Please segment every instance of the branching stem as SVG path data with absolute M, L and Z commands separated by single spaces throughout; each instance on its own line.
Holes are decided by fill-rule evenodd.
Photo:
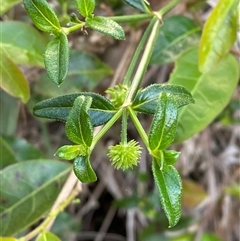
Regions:
M 96 144 L 102 137 L 112 126 L 121 116 L 123 111 L 123 108 L 119 109 L 116 113 L 103 127 L 96 135 L 93 140 L 92 144 L 90 148 L 90 151 L 92 151 Z

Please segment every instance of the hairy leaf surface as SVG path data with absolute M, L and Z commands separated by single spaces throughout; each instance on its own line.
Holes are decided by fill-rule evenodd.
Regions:
M 33 110 L 35 115 L 39 117 L 59 120 L 60 121 L 66 121 L 72 107 L 75 99 L 79 96 L 83 95 L 84 96 L 88 96 L 92 97 L 92 102 L 91 106 L 89 110 L 90 118 L 91 116 L 93 126 L 97 126 L 101 125 L 105 123 L 113 116 L 116 111 L 115 107 L 112 104 L 108 99 L 98 94 L 89 92 L 83 92 L 76 94 L 68 95 L 52 98 L 40 102 L 34 106 Z
M 72 108 L 67 118 L 66 127 L 66 133 L 69 139 L 70 140 L 75 143 L 78 144 L 88 147 L 90 147 L 92 143 L 93 137 L 93 128 L 90 117 L 88 111 L 91 105 L 92 99 L 90 96 L 80 96 L 75 99 L 75 100 Z
M 157 150 L 161 150 L 167 148 L 173 141 L 175 137 L 177 125 L 178 110 L 176 105 L 175 100 L 170 97 L 168 97 L 165 93 L 161 93 L 159 97 L 159 102 L 154 116 L 150 127 L 149 136 L 149 146 L 152 151 Z
M 133 102 L 132 106 L 135 111 L 142 112 L 148 114 L 154 114 L 156 110 L 160 93 L 165 93 L 169 96 L 174 99 L 178 107 L 178 108 L 191 103 L 195 103 L 192 97 L 190 92 L 187 89 L 182 86 L 178 85 L 164 84 L 152 84 L 140 91 L 136 96 Z
M 83 17 L 91 17 L 94 11 L 95 7 L 95 0 L 76 0 L 76 2 L 78 10 Z
M 89 156 L 80 156 L 76 158 L 75 159 L 73 165 L 73 169 L 75 174 L 80 181 L 84 183 L 95 182 L 97 179 L 97 177 L 90 163 Z
M 54 11 L 50 6 L 46 0 L 23 0 L 23 3 L 26 10 L 36 27 L 43 31 L 57 33 L 61 28 L 58 18 Z
M 55 154 L 58 158 L 66 160 L 71 160 L 75 158 L 79 155 L 87 155 L 87 148 L 83 145 L 65 145 L 61 147 L 60 147 Z
M 56 87 L 55 83 L 51 82 L 45 73 L 40 77 L 39 81 L 33 84 L 34 93 L 36 93 L 45 98 L 58 97 L 56 96 L 64 95 L 86 91 L 92 91 L 99 83 L 103 79 L 107 76 L 114 74 L 111 68 L 95 56 L 84 52 L 76 51 L 70 51 L 70 55 L 68 72 L 64 82 L 57 88 Z
M 68 69 L 69 59 L 69 53 L 68 40 L 65 34 L 62 33 L 57 37 L 52 40 L 51 40 L 47 46 L 44 56 L 44 60 L 48 76 L 55 84 L 59 85 L 63 82 L 66 77 Z
M 86 21 L 86 26 L 94 30 L 119 40 L 124 40 L 125 38 L 125 34 L 122 28 L 119 24 L 112 20 L 104 17 L 94 17 L 92 18 L 87 18 Z
M 164 169 L 160 170 L 160 167 L 157 159 L 153 158 L 152 168 L 154 179 L 159 191 L 161 204 L 169 221 L 169 226 L 172 227 L 176 225 L 180 218 L 181 214 L 181 204 L 182 188 L 181 179 L 176 169 L 172 166 L 166 166 Z

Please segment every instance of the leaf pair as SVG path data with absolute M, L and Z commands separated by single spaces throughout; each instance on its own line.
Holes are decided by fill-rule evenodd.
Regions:
M 148 142 L 149 140 L 149 147 L 151 151 L 153 158 L 152 168 L 155 181 L 159 190 L 160 196 L 160 200 L 169 222 L 170 227 L 175 226 L 177 223 L 181 215 L 181 200 L 182 186 L 180 177 L 176 169 L 172 165 L 178 160 L 179 153 L 174 151 L 169 151 L 163 150 L 166 148 L 172 143 L 175 137 L 177 125 L 178 111 L 178 103 L 174 97 L 163 92 L 159 96 L 158 103 L 152 123 L 150 128 Z
M 50 6 L 45 0 L 24 0 L 23 2 L 25 8 L 36 27 L 45 32 L 53 33 L 55 37 L 47 46 L 44 57 L 45 66 L 49 77 L 55 84 L 59 85 L 63 82 L 66 77 L 68 71 L 69 61 L 69 50 L 67 37 L 60 25 L 59 21 L 54 11 Z M 82 16 L 85 17 L 86 23 L 83 23 L 82 26 L 90 27 L 92 29 L 100 32 L 113 38 L 121 40 L 125 39 L 125 34 L 122 28 L 113 20 L 102 17 L 94 17 L 93 12 L 95 8 L 95 0 L 75 0 L 79 11 Z
M 89 96 L 85 96 L 81 95 L 74 100 L 73 106 L 71 110 L 67 119 L 66 126 L 66 132 L 67 136 L 71 141 L 77 145 L 68 146 L 64 146 L 59 149 L 56 154 L 60 158 L 69 160 L 75 158 L 73 165 L 73 169 L 76 175 L 81 182 L 93 182 L 97 180 L 96 175 L 91 166 L 89 158 L 90 154 L 90 147 L 92 143 L 93 139 L 93 128 L 90 115 L 87 113 L 90 107 L 93 99 Z
M 114 21 L 113 20 L 102 17 L 97 16 L 95 17 L 93 13 L 95 8 L 95 0 L 76 0 L 77 7 L 80 14 L 85 18 L 86 24 L 85 26 L 90 28 L 94 30 L 116 39 L 121 40 L 125 39 L 125 34 L 121 26 Z
M 34 23 L 36 27 L 45 32 L 49 32 L 54 34 L 55 38 L 48 43 L 44 56 L 44 60 L 47 72 L 50 79 L 59 86 L 63 82 L 67 74 L 69 61 L 69 54 L 68 41 L 66 36 L 61 29 L 59 21 L 54 11 L 50 6 L 45 0 L 23 0 L 24 6 L 28 14 Z

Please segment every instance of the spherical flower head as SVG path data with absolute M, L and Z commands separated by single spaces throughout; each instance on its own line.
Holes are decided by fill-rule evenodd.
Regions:
M 110 99 L 114 106 L 118 108 L 122 105 L 126 97 L 127 92 L 128 90 L 127 86 L 119 84 L 120 85 L 115 85 L 114 87 L 110 88 L 109 87 L 107 91 L 106 89 L 106 93 L 108 93 L 110 97 Z
M 124 170 L 129 168 L 133 168 L 134 165 L 138 165 L 137 164 L 141 155 L 141 148 L 137 142 L 133 140 L 132 140 L 125 144 L 121 143 L 117 145 L 109 147 L 109 151 L 108 154 L 107 154 L 115 168 Z

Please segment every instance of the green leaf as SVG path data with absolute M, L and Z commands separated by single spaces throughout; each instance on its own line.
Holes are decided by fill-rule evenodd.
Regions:
M 91 17 L 93 14 L 95 7 L 95 0 L 76 0 L 76 2 L 78 10 L 82 16 L 86 18 L 87 17 Z
M 201 74 L 198 70 L 198 48 L 193 48 L 182 54 L 177 61 L 173 72 L 170 77 L 170 84 L 180 84 L 190 91 L 195 101 L 195 105 L 189 105 L 182 108 L 179 113 L 178 127 L 175 141 L 180 142 L 189 138 L 202 130 L 213 121 L 213 120 L 225 107 L 228 103 L 236 87 L 239 76 L 239 67 L 235 58 L 229 54 L 222 59 L 211 71 L 205 74 Z
M 163 150 L 155 149 L 155 150 L 151 152 L 152 157 L 156 158 L 157 160 L 161 160 L 161 162 L 159 162 L 160 168 L 162 169 L 166 166 L 172 165 L 176 163 L 181 153 L 173 150 Z
M 0 124 L 0 135 L 7 136 L 14 136 L 16 132 L 18 123 L 19 114 L 20 104 L 18 100 L 18 99 L 12 97 L 2 90 L 0 90 Z
M 41 152 L 36 148 L 24 139 L 20 138 L 12 137 L 4 137 L 5 141 L 6 141 L 13 151 L 16 158 L 20 161 L 32 160 L 44 158 L 44 156 L 42 152 Z
M 140 91 L 136 96 L 133 102 L 132 106 L 135 111 L 142 112 L 148 114 L 154 114 L 156 111 L 157 106 L 160 93 L 165 93 L 176 101 L 178 108 L 188 104 L 190 103 L 194 103 L 194 101 L 192 97 L 190 92 L 185 88 L 183 86 L 167 84 L 152 84 Z
M 5 1 L 1 1 L 0 8 L 0 15 L 4 14 L 6 12 L 12 8 L 19 3 L 23 1 L 20 0 L 3 0 Z
M 40 102 L 34 106 L 33 111 L 36 116 L 44 118 L 54 119 L 66 122 L 68 116 L 73 105 L 75 99 L 79 96 L 89 96 L 92 98 L 92 102 L 91 106 L 89 110 L 89 114 L 91 118 L 93 126 L 98 126 L 103 124 L 107 122 L 115 114 L 116 110 L 110 101 L 106 98 L 98 94 L 89 92 L 82 92 L 77 94 L 67 95 L 48 99 Z
M 60 31 L 61 27 L 58 19 L 54 11 L 50 6 L 46 0 L 23 0 L 23 3 L 26 10 L 36 27 L 43 31 L 56 33 Z
M 157 161 L 154 157 L 153 159 L 152 169 L 153 173 L 154 179 L 159 191 L 161 204 L 169 221 L 169 226 L 172 227 L 176 225 L 179 220 L 181 216 L 181 202 L 182 188 L 181 179 L 176 169 L 172 166 L 167 166 L 162 170 L 161 171 Z
M 89 158 L 89 156 L 79 156 L 74 160 L 73 167 L 74 172 L 78 179 L 83 183 L 95 182 L 97 179 L 97 177 L 94 171 L 91 166 Z
M 153 118 L 149 133 L 149 146 L 152 151 L 157 150 L 159 150 L 167 148 L 173 141 L 174 140 L 176 131 L 177 125 L 178 112 L 176 102 L 170 97 L 165 93 L 161 93 L 159 96 L 159 101 L 156 112 Z
M 238 24 L 238 8 L 239 0 L 230 0 L 228 1 L 220 0 L 217 5 L 213 10 L 211 14 L 206 22 L 204 26 L 200 44 L 199 51 L 199 68 L 201 72 L 205 73 L 211 70 L 223 57 L 229 50 L 235 41 L 237 36 Z
M 91 105 L 92 99 L 90 96 L 80 96 L 75 99 L 73 106 L 67 119 L 66 126 L 66 133 L 69 139 L 70 140 L 75 143 L 78 144 L 82 145 L 86 147 L 90 147 L 92 143 L 93 137 L 93 127 L 91 121 L 91 119 L 88 113 L 88 109 L 89 109 Z
M 18 161 L 13 152 L 11 148 L 5 140 L 0 136 L 0 148 L 1 152 L 0 159 L 0 169 L 4 169 L 3 168 L 14 163 L 17 163 Z
M 67 145 L 60 147 L 55 154 L 58 158 L 67 160 L 71 160 L 75 158 L 80 155 L 87 155 L 87 150 L 85 146 L 83 145 Z
M 198 45 L 200 37 L 200 28 L 190 19 L 182 15 L 174 15 L 164 20 L 164 23 L 159 32 L 150 62 L 150 65 L 158 64 L 159 65 L 174 62 L 178 55 L 182 52 L 190 47 Z
M 40 218 L 50 209 L 58 195 L 71 169 L 70 165 L 62 162 L 49 160 L 31 160 L 33 161 L 20 162 L 7 167 L 0 171 L 0 177 L 1 181 L 0 190 L 0 224 L 1 222 L 0 236 L 10 236 L 30 226 Z
M 36 241 L 61 241 L 56 235 L 50 232 L 45 232 L 41 233 L 37 238 Z
M 32 27 L 24 23 L 15 21 L 7 21 L 5 22 L 0 22 L 1 33 L 0 44 L 1 42 L 0 48 L 6 55 L 10 59 L 16 64 L 27 65 L 31 65 L 35 66 L 44 67 L 43 56 L 44 51 L 46 46 L 46 42 L 44 38 L 39 33 L 39 32 Z
M 179 152 L 172 150 L 163 150 L 162 153 L 163 151 L 164 164 L 168 165 L 172 165 L 176 163 L 180 155 L 180 152 Z
M 48 76 L 55 84 L 59 85 L 63 82 L 66 77 L 68 71 L 69 57 L 69 53 L 68 40 L 66 35 L 62 33 L 59 36 L 50 41 L 48 45 L 47 46 L 44 56 L 44 60 Z
M 24 76 L 18 67 L 1 51 L 0 56 L 1 59 L 0 64 L 0 69 L 1 73 L 0 78 L 0 87 L 4 90 L 9 94 L 15 97 L 20 98 L 23 103 L 27 102 L 30 96 L 30 92 L 28 83 Z
M 45 72 L 33 86 L 34 93 L 36 93 L 46 98 L 55 97 L 60 95 L 64 95 L 68 94 L 77 93 L 80 91 L 91 91 L 98 85 L 101 80 L 107 76 L 111 75 L 113 72 L 111 68 L 95 56 L 83 52 L 75 51 L 70 51 L 69 67 L 67 75 L 65 81 L 57 89 L 55 83 L 51 82 Z
M 143 12 L 151 12 L 151 10 L 149 2 L 146 0 L 125 0 L 125 2 L 134 7 L 137 9 L 141 10 Z
M 119 24 L 112 20 L 104 17 L 93 17 L 91 18 L 86 18 L 86 27 L 88 27 L 94 30 L 119 40 L 124 40 L 125 38 L 125 34 L 122 28 Z

